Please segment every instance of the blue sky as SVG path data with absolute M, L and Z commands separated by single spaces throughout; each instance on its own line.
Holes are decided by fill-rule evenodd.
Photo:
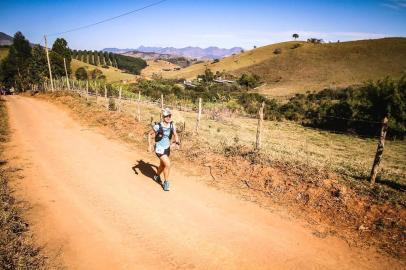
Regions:
M 62 35 L 68 42 L 70 47 L 76 49 L 101 49 L 106 47 L 135 48 L 141 45 L 152 46 L 171 46 L 175 47 L 196 46 L 204 47 L 215 46 L 228 48 L 236 46 L 247 48 L 283 41 L 290 40 L 293 33 L 298 33 L 301 39 L 312 37 L 322 38 L 327 41 L 341 41 L 394 36 L 406 37 L 406 0 L 377 0 L 363 1 L 359 0 L 347 1 L 292 1 L 250 0 L 246 1 L 214 0 L 168 0 L 160 5 L 102 24 L 86 29 Z M 43 35 L 60 32 L 96 22 L 156 2 L 157 0 L 110 1 L 104 0 L 97 1 L 83 0 L 62 1 L 58 0 L 14 0 L 10 1 L 0 0 L 0 31 L 11 35 L 20 30 L 32 42 L 37 43 L 42 42 Z M 58 36 L 49 36 L 50 44 Z

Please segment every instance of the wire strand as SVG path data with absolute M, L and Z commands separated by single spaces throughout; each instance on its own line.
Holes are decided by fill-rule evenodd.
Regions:
M 154 6 L 158 5 L 169 0 L 160 0 L 162 1 L 155 2 L 146 6 L 133 10 L 127 12 L 110 18 L 108 18 L 98 22 L 86 25 L 71 29 L 61 32 L 59 32 L 46 35 L 48 36 L 53 36 L 60 35 L 76 31 L 92 27 L 93 26 L 107 22 L 130 14 L 138 12 L 151 7 Z

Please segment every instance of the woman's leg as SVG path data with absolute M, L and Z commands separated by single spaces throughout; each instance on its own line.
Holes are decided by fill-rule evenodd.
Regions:
M 162 165 L 163 163 L 163 167 L 164 179 L 167 180 L 169 179 L 170 167 L 170 161 L 168 156 L 166 155 L 164 155 L 160 157 L 161 163 Z
M 160 176 L 164 168 L 164 165 L 160 157 L 160 164 L 157 170 L 157 175 Z

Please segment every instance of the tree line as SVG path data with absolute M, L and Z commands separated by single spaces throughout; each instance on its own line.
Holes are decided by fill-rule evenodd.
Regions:
M 96 51 L 80 50 L 72 50 L 72 57 L 77 60 L 93 65 L 97 66 L 101 66 L 105 68 L 114 67 L 124 71 L 132 74 L 139 75 L 142 69 L 144 69 L 147 65 L 146 61 L 142 59 L 113 53 L 111 52 Z

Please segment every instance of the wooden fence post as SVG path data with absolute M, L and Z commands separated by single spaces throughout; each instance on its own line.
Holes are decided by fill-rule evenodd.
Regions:
M 370 181 L 371 185 L 374 185 L 378 171 L 379 165 L 382 158 L 383 153 L 384 149 L 385 139 L 388 127 L 388 118 L 385 116 L 383 120 L 379 139 L 377 149 L 370 176 Z
M 89 82 L 87 79 L 86 84 L 86 101 L 88 101 L 88 100 L 89 96 L 88 98 L 89 94 Z
M 199 98 L 198 112 L 196 121 L 196 125 L 195 132 L 198 133 L 199 129 L 201 115 L 202 107 L 202 98 Z
M 257 131 L 256 138 L 255 150 L 260 150 L 261 148 L 261 136 L 263 124 L 263 120 L 264 112 L 265 102 L 262 102 L 262 104 L 259 110 L 258 115 L 259 116 L 258 121 Z
M 67 86 L 67 87 L 70 92 L 70 86 L 69 79 L 67 71 L 66 62 L 65 57 L 64 60 L 64 66 L 66 78 Z
M 106 100 L 106 107 L 108 110 L 109 106 L 109 102 L 107 98 L 107 88 L 105 83 L 104 85 L 104 96 Z
M 119 91 L 119 100 L 118 104 L 119 102 L 118 111 L 121 111 L 121 107 L 122 103 L 121 105 L 122 91 L 122 86 L 120 86 Z
M 95 87 L 95 91 L 96 103 L 97 105 L 98 97 L 98 85 L 96 82 Z
M 141 97 L 141 91 L 139 91 L 138 98 L 138 106 L 137 110 L 138 120 L 140 123 L 141 119 L 140 109 Z

